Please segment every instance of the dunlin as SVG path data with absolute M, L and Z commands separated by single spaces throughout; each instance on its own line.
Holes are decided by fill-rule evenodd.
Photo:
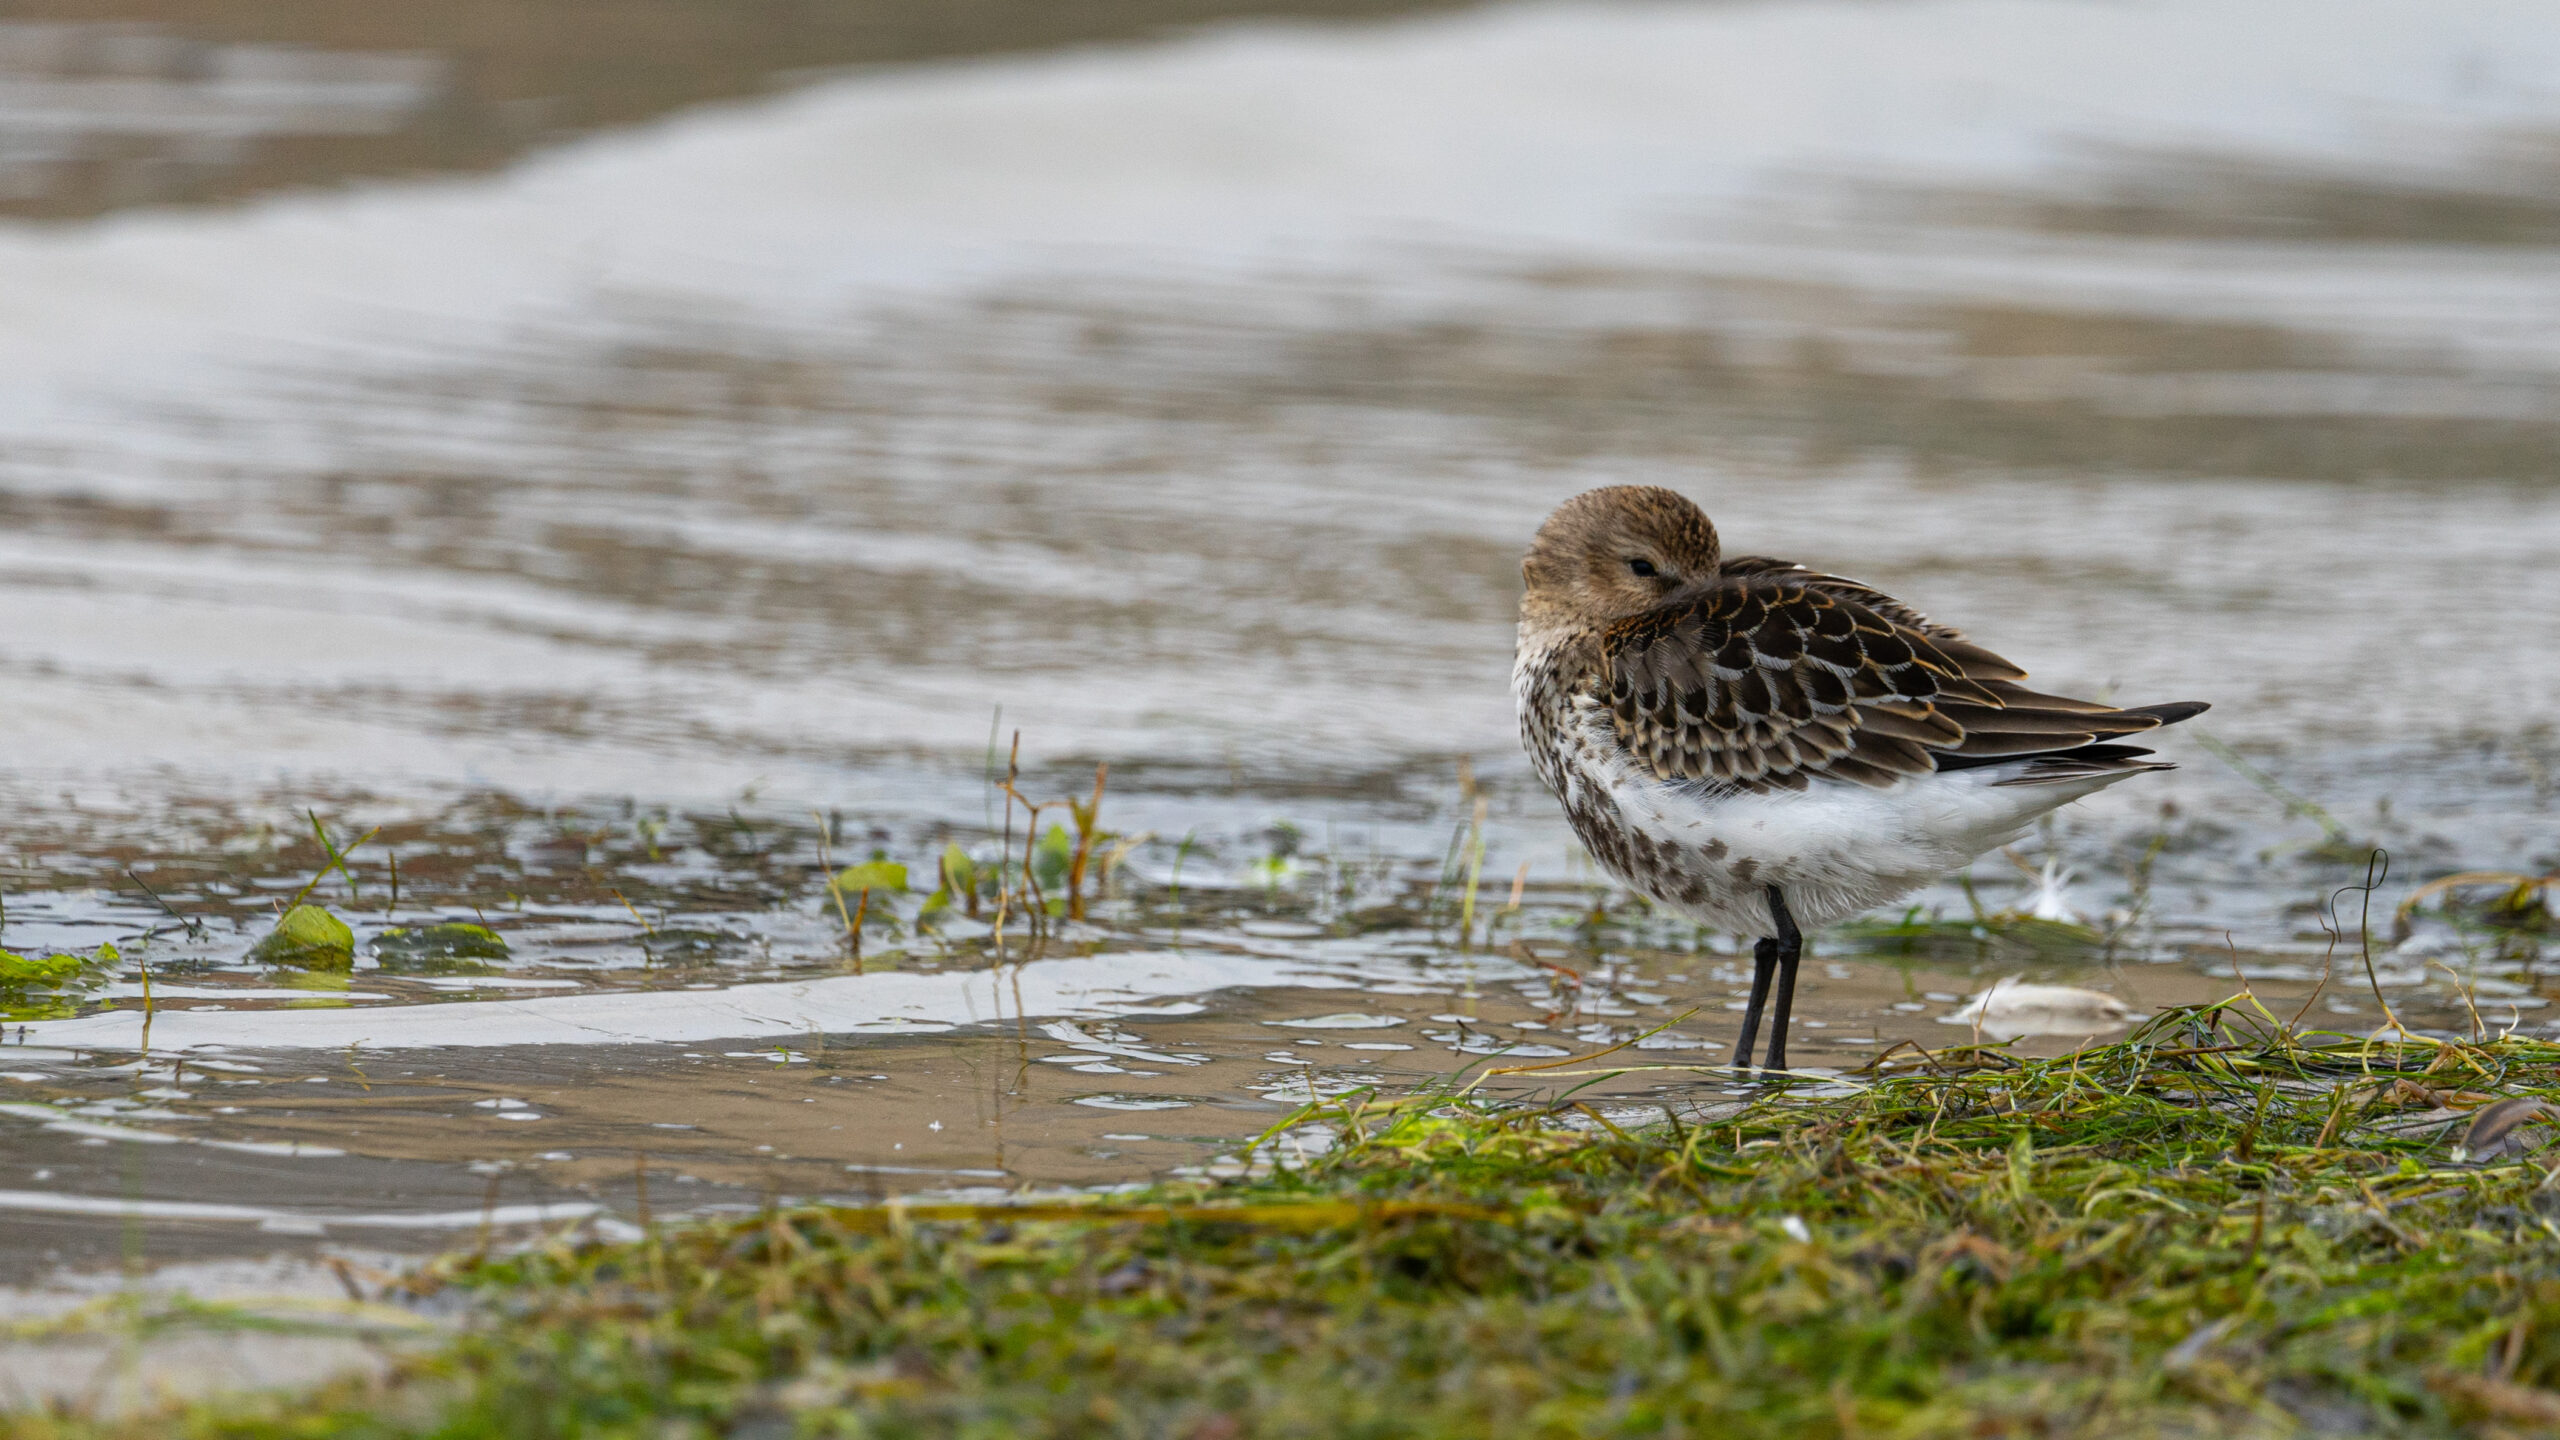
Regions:
M 1870 586 L 1778 559 L 1722 556 L 1716 531 L 1696 505 L 1666 488 L 1610 487 L 1575 496 L 1545 521 L 1527 554 L 1514 686 L 1524 745 L 1591 855 L 1622 883 L 1699 922 L 1755 938 L 1755 970 L 1735 1062 L 1749 1068 L 1764 1007 L 1777 980 L 1768 1066 L 1782 1070 L 1803 932 L 1898 898 L 2014 839 L 2042 814 L 2141 772 L 2172 767 L 2114 739 L 2184 720 L 2208 708 L 2199 701 L 2121 708 L 2027 690 L 2020 667 Z

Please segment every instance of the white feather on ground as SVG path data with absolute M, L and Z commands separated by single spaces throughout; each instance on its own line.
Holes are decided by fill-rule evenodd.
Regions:
M 1951 1014 L 1939 1017 L 1939 1023 L 1979 1028 L 1985 1037 L 2002 1040 L 2038 1036 L 2084 1036 L 2118 1029 L 2144 1017 L 2113 995 L 2081 988 L 2003 980 L 1973 997 Z
M 2084 918 L 2070 902 L 2068 887 L 2077 874 L 2057 858 L 2048 857 L 2040 869 L 2029 869 L 2028 873 L 2036 887 L 2023 909 L 2026 914 L 2035 919 L 2077 924 L 2085 923 Z

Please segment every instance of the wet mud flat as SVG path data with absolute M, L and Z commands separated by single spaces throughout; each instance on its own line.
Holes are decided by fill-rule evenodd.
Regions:
M 426 1253 L 565 1230 L 611 1238 L 657 1221 L 905 1195 L 993 1200 L 1243 1174 L 1242 1146 L 1310 1102 L 1474 1083 L 1488 1099 L 1576 1099 L 1627 1117 L 1707 1113 L 1757 1092 L 1723 1065 L 1749 980 L 1746 949 L 1601 884 L 1529 825 L 1417 779 L 1406 800 L 1283 800 L 1320 819 L 1144 839 L 1118 816 L 1197 814 L 1196 795 L 1107 794 L 1081 844 L 1065 825 L 980 832 L 943 822 L 605 807 L 539 810 L 487 796 L 356 827 L 367 801 L 243 827 L 224 809 L 110 835 L 131 818 L 26 839 L 0 942 L 15 956 L 73 957 L 67 979 L 15 985 L 0 1067 L 9 1132 L 10 1278 L 277 1254 Z M 2090 829 L 1986 866 L 1912 905 L 1817 938 L 1789 1046 L 1796 1065 L 1853 1086 L 1895 1055 L 1985 1042 L 2056 1055 L 2170 1009 L 2247 994 L 2305 1028 L 2368 1035 L 2389 1022 L 2453 1039 L 2547 1032 L 2548 923 L 2499 882 L 2363 890 L 2349 859 L 2292 847 L 2299 894 L 2235 937 L 2210 905 L 2181 917 L 2179 887 L 2230 869 L 2228 857 Z M 319 906 L 350 924 L 343 954 L 280 954 L 272 941 L 286 906 Z M 2056 983 L 2102 1008 L 2048 1012 L 2000 990 Z

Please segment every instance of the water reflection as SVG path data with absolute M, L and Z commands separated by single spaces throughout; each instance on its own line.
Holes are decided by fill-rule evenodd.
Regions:
M 1107 0 L 1062 6 L 982 0 L 964 6 L 893 0 L 840 8 L 757 0 L 710 9 L 677 4 L 584 5 L 565 0 L 507 0 L 400 8 L 248 5 L 234 0 L 123 0 L 108 9 L 75 0 L 24 0 L 0 24 L 0 215 L 71 220 L 134 206 L 213 202 L 364 177 L 494 168 L 544 142 L 651 119 L 690 105 L 780 91 L 840 69 L 1117 39 L 1237 17 L 1353 17 L 1432 8 L 1433 0 Z
M 220 192 L 260 148 L 378 136 L 415 124 L 445 94 L 445 66 L 435 55 L 321 51 L 281 45 L 207 42 L 152 24 L 0 21 L 0 213 L 70 215 Z

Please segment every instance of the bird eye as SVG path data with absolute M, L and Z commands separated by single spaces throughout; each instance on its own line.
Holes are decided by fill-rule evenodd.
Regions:
M 1639 578 L 1655 578 L 1659 573 L 1653 563 L 1648 560 L 1639 558 L 1630 558 L 1627 563 L 1632 573 Z

